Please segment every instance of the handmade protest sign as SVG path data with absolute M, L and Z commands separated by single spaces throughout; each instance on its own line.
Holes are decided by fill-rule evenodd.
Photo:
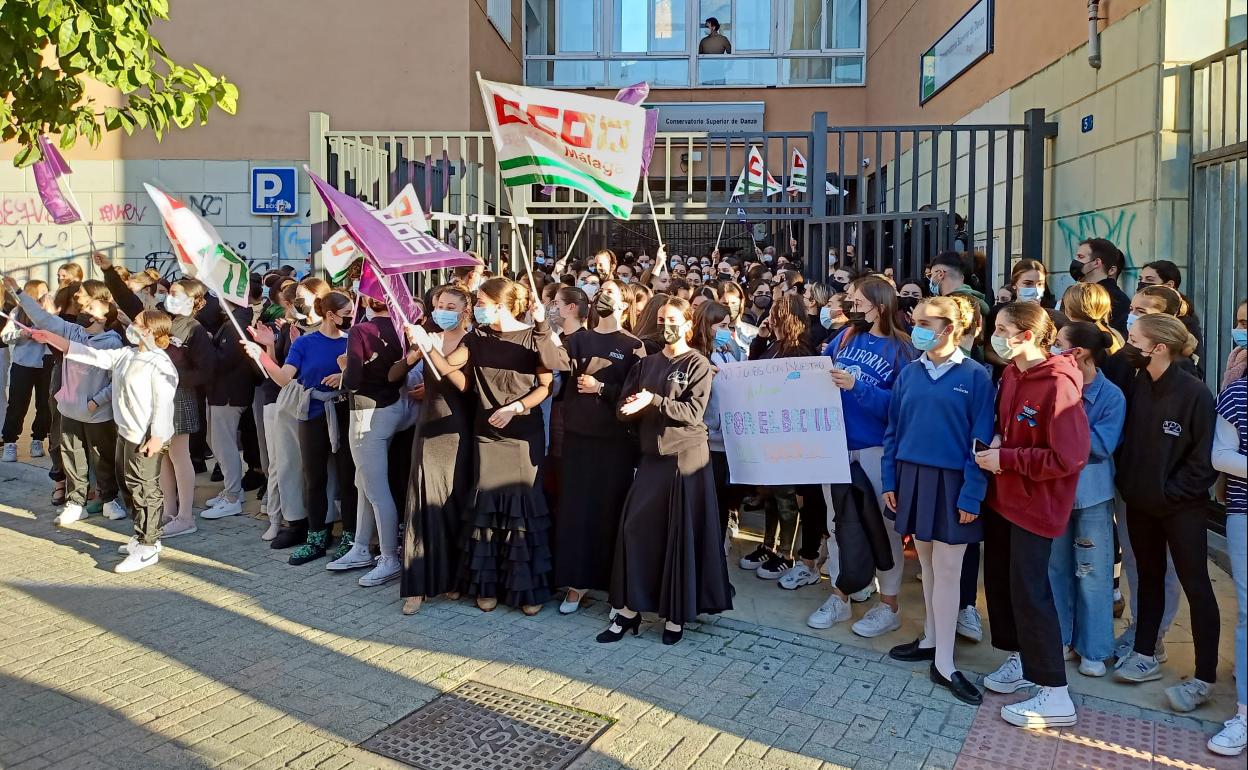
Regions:
M 848 454 L 840 392 L 829 374 L 833 365 L 828 357 L 816 356 L 721 364 L 714 379 L 732 484 L 769 485 L 850 483 Z

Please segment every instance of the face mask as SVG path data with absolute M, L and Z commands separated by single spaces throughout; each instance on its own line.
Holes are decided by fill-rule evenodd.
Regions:
M 1018 289 L 1018 300 L 1021 301 L 1036 302 L 1040 301 L 1042 294 L 1041 288 L 1036 287 L 1022 287 Z
M 724 281 L 729 281 L 733 280 L 731 273 L 721 272 L 717 274 L 717 280 Z
M 164 302 L 165 309 L 172 315 L 179 316 L 190 316 L 193 306 L 193 300 L 189 297 L 185 295 L 176 296 L 174 295 L 169 295 Z
M 336 324 L 337 328 L 342 331 L 348 330 L 352 325 L 354 321 L 354 316 L 348 316 L 340 318 Z
M 306 299 L 302 297 L 297 297 L 292 305 L 292 309 L 297 318 L 301 320 L 307 320 L 314 323 L 320 321 L 315 316 L 310 305 Z
M 155 296 L 155 300 L 158 304 L 162 304 L 166 302 L 169 296 L 165 293 L 157 293 Z
M 934 280 L 929 279 L 929 291 L 932 296 L 940 296 L 940 283 Z
M 1125 359 L 1131 366 L 1137 369 L 1143 369 L 1147 367 L 1151 356 L 1145 354 L 1137 347 L 1128 343 L 1122 348 L 1122 352 Z
M 665 344 L 673 345 L 684 339 L 684 323 L 679 324 L 662 324 L 662 338 Z
M 595 283 L 586 283 L 581 287 L 586 294 L 588 298 L 592 300 L 596 295 L 598 293 L 599 285 Z
M 478 326 L 489 326 L 496 320 L 498 313 L 497 308 L 476 306 L 473 311 L 474 319 Z
M 1140 317 L 1134 313 L 1129 313 L 1126 319 L 1126 326 L 1129 331 Z
M 484 277 L 479 277 L 471 280 L 469 284 L 469 292 L 476 292 L 484 282 Z
M 1248 347 L 1248 329 L 1243 329 L 1235 328 L 1230 331 L 1234 347 L 1244 348 Z
M 129 325 L 126 330 L 126 339 L 133 345 L 138 346 L 143 345 L 146 341 L 146 337 L 135 325 Z
M 631 279 L 629 276 L 620 276 L 618 279 L 621 283 L 626 285 L 630 283 Z
M 1052 345 L 1050 348 L 1051 355 L 1055 356 L 1062 355 L 1068 351 L 1056 345 Z
M 843 294 L 846 289 L 848 284 L 844 282 L 833 280 L 830 285 L 834 294 Z
M 616 304 L 612 296 L 604 293 L 596 295 L 595 309 L 599 316 L 612 316 L 616 311 Z
M 450 310 L 434 310 L 432 314 L 432 319 L 437 326 L 443 330 L 449 330 L 458 326 L 462 315 L 458 312 Z
M 755 306 L 761 310 L 766 310 L 770 308 L 772 304 L 772 297 L 768 295 L 757 295 L 753 301 Z
M 911 332 L 911 339 L 915 348 L 920 351 L 928 351 L 937 345 L 940 335 L 933 331 L 922 327 L 915 327 Z
M 1147 287 L 1152 285 L 1142 280 L 1137 282 L 1136 287 L 1136 293 L 1140 293 Z
M 77 324 L 85 328 L 89 327 L 96 323 L 103 323 L 104 319 L 99 319 L 86 312 L 81 312 L 76 319 Z
M 822 327 L 826 329 L 830 329 L 833 323 L 833 320 L 831 308 L 824 307 L 819 310 L 819 320 Z
M 374 319 L 376 315 L 376 311 L 371 308 L 365 308 L 364 312 L 366 320 L 370 321 Z
M 1014 357 L 1014 348 L 1009 342 L 1007 338 L 994 334 L 991 338 L 991 345 L 993 349 L 1002 360 L 1009 361 Z
M 912 312 L 917 306 L 919 298 L 911 297 L 899 296 L 897 300 L 898 308 L 906 312 Z
M 552 303 L 551 305 L 547 306 L 547 318 L 550 323 L 559 323 L 561 320 L 561 314 L 558 307 Z
M 1085 272 L 1085 265 L 1077 259 L 1073 259 L 1069 266 L 1069 275 L 1076 281 L 1080 281 L 1083 279 Z
M 732 341 L 732 330 L 720 328 L 715 330 L 714 341 L 715 348 L 721 348 L 730 345 Z
M 589 272 L 596 274 L 598 271 L 596 266 L 591 265 L 587 268 Z

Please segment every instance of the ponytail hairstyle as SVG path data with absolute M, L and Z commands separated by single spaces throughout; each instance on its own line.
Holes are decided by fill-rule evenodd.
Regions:
M 521 318 L 528 308 L 530 290 L 522 284 L 503 277 L 495 277 L 487 280 L 479 287 L 478 292 L 505 309 L 515 318 Z
M 317 297 L 314 301 L 313 310 L 321 319 L 325 319 L 328 313 L 332 312 L 338 314 L 346 308 L 351 307 L 354 303 L 351 297 L 345 292 L 338 290 L 330 290 L 325 295 Z
M 590 316 L 590 306 L 588 296 L 582 289 L 576 287 L 562 286 L 555 291 L 555 296 L 566 305 L 575 307 L 578 321 L 585 322 Z
M 925 307 L 927 314 L 945 320 L 952 329 L 949 336 L 958 340 L 975 329 L 975 315 L 976 303 L 971 302 L 961 295 L 927 297 L 919 301 L 916 307 L 921 306 Z
M 1133 330 L 1138 330 L 1139 334 L 1155 344 L 1161 344 L 1167 347 L 1172 357 L 1190 358 L 1197 348 L 1197 340 L 1177 317 L 1160 314 L 1148 314 L 1136 320 Z
M 1168 286 L 1155 284 L 1146 286 L 1139 290 L 1136 294 L 1160 300 L 1162 304 L 1162 313 L 1169 316 L 1180 317 L 1187 315 L 1188 311 L 1187 303 L 1179 292 Z
M 1035 345 L 1047 354 L 1056 339 L 1057 330 L 1046 309 L 1036 303 L 1016 301 L 1008 304 L 1000 312 L 1003 316 L 1021 331 L 1032 331 Z
M 1080 348 L 1087 351 L 1096 367 L 1101 368 L 1116 343 L 1115 337 L 1091 322 L 1081 321 L 1070 323 L 1063 327 L 1062 331 L 1072 347 Z
M 1066 289 L 1061 302 L 1062 311 L 1072 322 L 1081 321 L 1094 323 L 1097 327 L 1114 338 L 1114 344 L 1110 350 L 1111 355 L 1121 349 L 1124 343 L 1122 336 L 1108 325 L 1112 307 L 1110 297 L 1106 289 L 1097 283 L 1077 282 Z
M 717 301 L 709 300 L 696 307 L 694 314 L 693 340 L 690 345 L 709 358 L 714 351 L 714 339 L 715 335 L 714 326 L 728 318 L 728 308 Z
M 171 336 L 172 317 L 167 313 L 158 309 L 148 309 L 139 313 L 134 320 L 141 321 L 144 328 L 151 334 L 154 344 L 160 349 L 164 350 L 170 345 Z
M 104 324 L 107 328 L 116 322 L 118 310 L 114 302 L 113 296 L 103 281 L 92 279 L 81 282 L 80 291 L 88 302 L 97 301 L 104 303 L 108 308 Z M 85 310 L 85 303 L 80 302 L 80 310 Z
M 192 300 L 193 304 L 190 316 L 193 317 L 201 311 L 206 303 L 207 288 L 204 284 L 195 278 L 185 277 L 174 282 L 174 285 L 180 286 L 183 290 Z
M 1163 284 L 1168 283 L 1172 283 L 1175 290 L 1180 289 L 1182 278 L 1181 272 L 1176 264 L 1168 260 L 1157 260 L 1143 265 L 1140 270 L 1151 269 L 1155 271 Z

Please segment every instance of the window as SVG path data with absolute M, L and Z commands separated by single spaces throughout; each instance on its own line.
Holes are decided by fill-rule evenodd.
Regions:
M 510 45 L 512 36 L 511 0 L 488 0 L 487 9 L 487 17 L 503 39 Z
M 574 88 L 617 87 L 644 80 L 657 88 L 686 88 L 696 84 L 709 87 L 862 85 L 865 81 L 865 3 L 861 0 L 523 0 L 523 17 L 526 83 L 533 85 Z M 715 17 L 732 47 L 732 54 L 698 55 L 699 44 L 707 32 L 701 25 L 707 17 Z

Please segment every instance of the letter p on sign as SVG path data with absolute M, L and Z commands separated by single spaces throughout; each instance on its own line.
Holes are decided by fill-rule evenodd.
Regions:
M 256 215 L 293 215 L 297 213 L 297 179 L 296 170 L 292 167 L 262 168 L 258 167 L 251 170 L 251 214 Z

